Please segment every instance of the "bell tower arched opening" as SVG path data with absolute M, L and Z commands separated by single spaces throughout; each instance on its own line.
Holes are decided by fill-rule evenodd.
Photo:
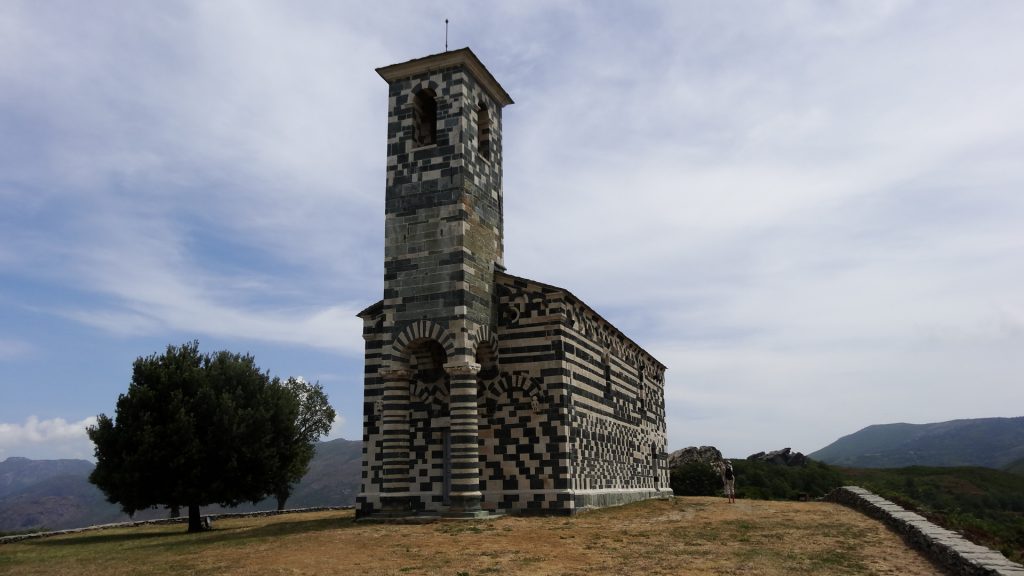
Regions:
M 477 126 L 477 144 L 480 157 L 487 160 L 491 160 L 491 144 L 490 140 L 491 126 L 490 116 L 486 104 L 480 101 L 477 110 L 477 116 L 476 120 Z
M 426 146 L 435 144 L 437 139 L 437 107 L 436 94 L 429 88 L 417 91 L 413 100 L 414 139 L 417 146 Z

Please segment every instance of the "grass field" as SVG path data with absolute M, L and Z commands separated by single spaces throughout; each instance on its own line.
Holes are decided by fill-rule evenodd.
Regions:
M 571 517 L 509 517 L 480 521 L 446 521 L 415 525 L 355 522 L 352 511 L 324 512 L 217 521 L 213 531 L 188 535 L 181 525 L 113 529 L 0 545 L 0 574 L 37 575 L 68 574 L 86 575 L 249 574 L 297 575 L 316 574 L 417 575 L 473 576 L 491 574 L 520 574 L 594 576 L 617 574 L 886 574 L 919 575 L 938 573 L 936 569 L 884 526 L 848 509 L 833 504 L 742 500 L 733 506 L 718 498 L 692 497 L 663 501 L 648 501 Z

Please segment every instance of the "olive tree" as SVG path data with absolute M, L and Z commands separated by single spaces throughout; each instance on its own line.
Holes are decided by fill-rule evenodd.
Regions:
M 94 444 L 97 464 L 90 477 L 111 502 L 118 503 L 126 513 L 157 506 L 188 506 L 189 532 L 201 530 L 200 507 L 214 503 L 229 506 L 262 500 L 269 495 L 278 495 L 282 480 L 304 456 L 296 439 L 303 412 L 301 395 L 259 369 L 252 356 L 224 351 L 210 354 L 200 353 L 197 340 L 180 346 L 169 346 L 163 354 L 140 357 L 135 361 L 128 391 L 119 396 L 113 418 L 101 413 L 87 432 Z

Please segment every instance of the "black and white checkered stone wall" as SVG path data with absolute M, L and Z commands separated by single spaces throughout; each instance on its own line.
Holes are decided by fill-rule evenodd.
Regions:
M 495 332 L 473 340 L 478 347 L 496 348 L 495 370 L 478 378 L 480 467 L 484 509 L 499 511 L 542 511 L 567 514 L 586 508 L 670 495 L 668 470 L 665 460 L 664 366 L 567 291 L 500 272 L 494 275 L 500 315 Z M 414 382 L 411 387 L 412 404 L 410 422 L 412 477 L 419 510 L 443 511 L 445 387 L 436 383 Z M 367 400 L 364 404 L 364 493 L 359 501 L 366 514 L 372 512 L 372 485 L 380 480 L 380 464 L 374 457 L 380 448 L 372 390 L 379 361 L 375 353 L 386 334 L 376 327 L 371 313 L 364 320 L 367 339 Z
M 399 501 L 408 503 L 408 512 L 444 512 L 456 504 L 449 496 L 476 490 L 483 510 L 566 512 L 670 494 L 665 460 L 664 367 L 567 290 L 504 273 L 503 262 L 501 107 L 512 101 L 466 49 L 397 65 L 384 76 L 389 82 L 388 155 L 385 218 L 385 276 L 383 300 L 361 312 L 366 349 L 363 414 L 363 487 L 356 503 L 360 516 L 377 513 Z M 437 125 L 435 142 L 425 147 L 416 142 L 412 105 L 416 92 L 426 88 L 436 95 Z M 481 153 L 477 123 L 482 106 L 488 112 L 490 131 L 486 154 Z M 479 478 L 468 484 L 466 455 L 479 451 Z M 466 422 L 474 423 L 476 444 L 466 450 Z M 476 375 L 476 415 L 466 385 Z M 393 69 L 402 66 L 411 71 L 407 76 L 396 75 Z M 453 464 L 453 453 L 463 459 Z
M 664 367 L 567 290 L 501 273 L 496 275 L 501 313 L 498 330 L 500 374 L 530 381 L 544 424 L 554 436 L 538 434 L 537 443 L 547 448 L 543 454 L 531 454 L 526 463 L 538 463 L 532 468 L 543 479 L 550 469 L 556 472 L 550 483 L 555 492 L 531 493 L 533 507 L 572 512 L 579 508 L 604 505 L 670 494 L 668 472 L 665 463 Z M 525 476 L 518 477 L 520 491 L 531 492 L 538 483 Z M 491 421 L 492 427 L 503 423 Z

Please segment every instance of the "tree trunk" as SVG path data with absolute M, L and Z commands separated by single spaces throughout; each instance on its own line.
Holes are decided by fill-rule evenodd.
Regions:
M 278 511 L 283 511 L 287 500 L 290 495 L 290 491 L 286 490 L 276 492 L 277 508 Z
M 200 508 L 198 504 L 188 504 L 188 510 L 189 514 L 188 529 L 188 533 L 199 532 L 203 530 L 200 514 Z
M 180 506 L 176 504 L 170 507 L 170 513 L 169 517 L 171 518 L 175 518 L 180 517 Z

